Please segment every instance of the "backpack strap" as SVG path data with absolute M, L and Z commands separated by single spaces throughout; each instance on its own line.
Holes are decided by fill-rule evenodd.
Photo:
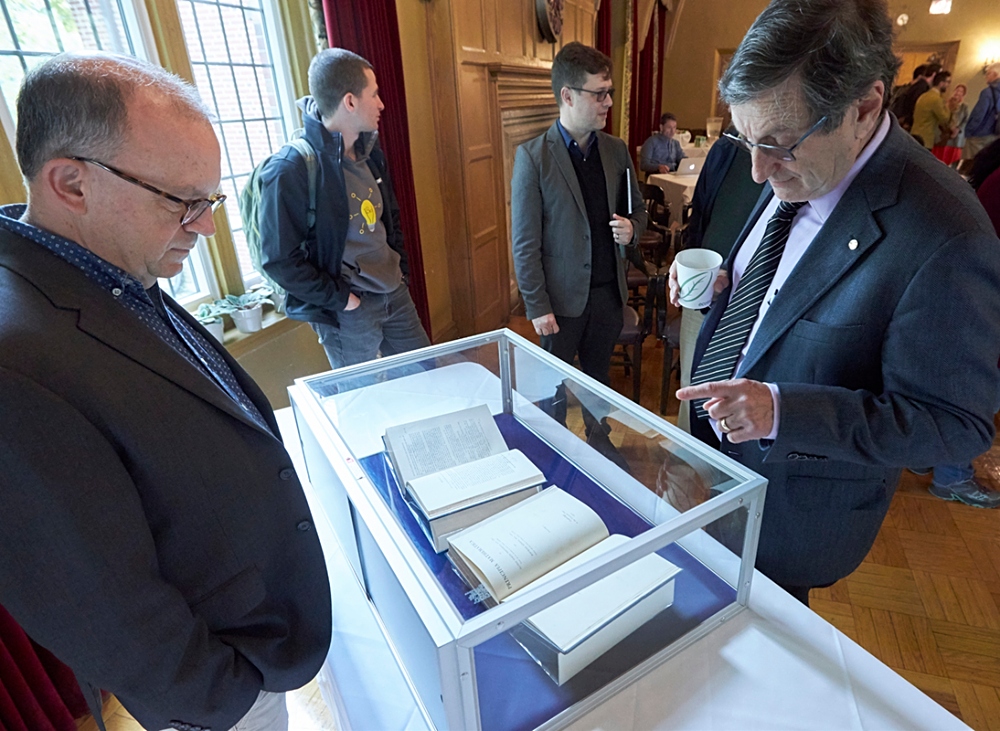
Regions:
M 309 206 L 306 221 L 308 230 L 312 231 L 315 226 L 317 205 L 318 165 L 318 158 L 315 150 L 305 137 L 301 136 L 301 130 L 298 130 L 288 144 L 295 148 L 303 158 L 306 164 L 307 170 L 309 197 Z

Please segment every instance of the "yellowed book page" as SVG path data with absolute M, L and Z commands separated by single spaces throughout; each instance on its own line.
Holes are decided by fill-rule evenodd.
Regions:
M 483 404 L 478 406 L 444 415 L 388 428 L 385 434 L 386 443 L 403 484 L 417 478 L 492 455 L 507 451 L 507 446 L 487 406 Z
M 582 502 L 556 487 L 550 488 L 450 538 L 451 549 L 458 552 L 495 599 L 499 601 L 578 554 L 608 537 L 608 530 L 599 516 Z

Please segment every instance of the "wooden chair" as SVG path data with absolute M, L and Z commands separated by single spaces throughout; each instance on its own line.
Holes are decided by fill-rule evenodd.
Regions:
M 680 366 L 679 359 L 679 347 L 681 311 L 669 303 L 668 270 L 665 266 L 659 270 L 655 276 L 651 278 L 648 289 L 653 291 L 653 299 L 656 312 L 656 323 L 655 335 L 663 344 L 663 360 L 659 406 L 659 414 L 665 414 L 670 377 L 675 368 L 679 372 Z M 676 364 L 674 354 L 678 354 Z
M 640 187 L 641 193 L 646 204 L 650 222 L 658 227 L 664 228 L 669 225 L 670 215 L 670 206 L 666 203 L 663 191 L 659 186 L 648 183 L 643 183 Z
M 635 308 L 628 304 L 623 305 L 623 327 L 616 344 L 621 346 L 621 363 L 624 367 L 626 376 L 632 374 L 633 392 L 632 398 L 636 403 L 640 403 L 641 383 L 642 349 L 644 340 L 651 330 L 653 309 L 653 287 L 647 286 L 641 315 Z

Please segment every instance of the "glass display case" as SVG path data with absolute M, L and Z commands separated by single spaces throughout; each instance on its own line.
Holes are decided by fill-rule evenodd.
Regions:
M 416 705 L 420 724 L 431 728 L 506 730 L 562 727 L 745 608 L 750 587 L 766 480 L 506 329 L 298 380 L 290 391 L 316 512 L 338 543 L 352 570 L 330 575 L 335 607 L 363 603 L 368 607 Z M 531 510 L 530 516 L 498 539 L 495 548 L 516 564 L 543 551 L 521 539 L 528 522 L 547 527 L 577 520 L 563 507 L 539 521 L 540 498 L 560 491 L 606 526 L 607 539 L 575 557 L 553 559 L 559 568 L 496 604 L 457 567 L 453 549 L 437 552 L 405 487 L 400 483 L 383 441 L 387 428 L 485 405 L 508 448 L 520 450 L 545 477 L 540 493 L 506 510 Z M 333 659 L 364 651 L 335 617 Z M 656 577 L 638 589 L 626 577 L 651 571 Z

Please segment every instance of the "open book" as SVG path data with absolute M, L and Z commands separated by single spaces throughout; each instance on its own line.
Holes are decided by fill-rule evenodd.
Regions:
M 416 507 L 415 515 L 437 552 L 447 550 L 447 536 L 493 515 L 536 493 L 546 478 L 520 450 L 509 450 L 487 406 L 479 406 L 386 429 L 384 441 L 391 463 L 410 502 Z
M 493 601 L 500 602 L 530 590 L 630 540 L 626 536 L 610 535 L 602 520 L 590 507 L 558 488 L 554 486 L 450 538 L 450 559 L 473 588 L 481 586 Z M 520 629 L 513 634 L 560 686 L 647 621 L 673 603 L 673 579 L 680 570 L 654 552 L 533 616 L 524 624 L 531 630 L 527 635 Z

